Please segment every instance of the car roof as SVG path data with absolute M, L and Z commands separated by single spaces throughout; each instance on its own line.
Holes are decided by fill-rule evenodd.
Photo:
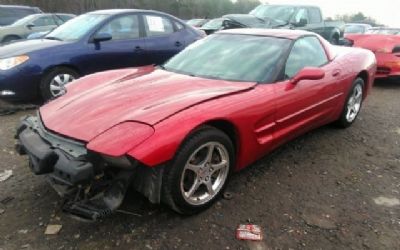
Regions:
M 290 7 L 307 8 L 320 8 L 316 5 L 300 4 L 272 4 L 264 3 L 259 5 L 268 6 L 286 6 Z
M 136 9 L 106 9 L 102 10 L 99 10 L 90 12 L 87 14 L 95 14 L 110 15 L 114 15 L 128 13 L 143 12 L 163 14 L 164 15 L 168 15 L 165 13 L 161 12 L 152 10 Z
M 29 9 L 34 9 L 38 7 L 35 7 L 21 5 L 0 5 L 0 8 L 14 8 Z
M 260 29 L 248 28 L 244 28 L 242 29 L 237 29 L 225 30 L 217 32 L 217 33 L 222 34 L 234 34 L 245 35 L 266 36 L 284 38 L 295 40 L 303 36 L 309 35 L 313 35 L 316 36 L 315 33 L 310 32 L 302 30 L 277 29 Z
M 346 27 L 348 25 L 355 25 L 364 26 L 373 27 L 369 24 L 361 23 L 346 23 Z

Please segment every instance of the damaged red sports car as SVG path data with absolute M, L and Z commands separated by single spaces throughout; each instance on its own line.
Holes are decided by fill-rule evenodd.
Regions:
M 49 181 L 58 193 L 67 198 L 64 211 L 89 219 L 98 219 L 117 209 L 122 202 L 128 186 L 132 185 L 153 203 L 163 202 L 179 213 L 190 214 L 199 212 L 210 206 L 223 191 L 232 173 L 249 165 L 280 145 L 312 129 L 333 122 L 343 127 L 348 127 L 355 121 L 363 102 L 373 83 L 376 69 L 375 57 L 371 52 L 363 49 L 338 47 L 331 45 L 316 34 L 303 31 L 242 29 L 219 32 L 193 44 L 162 66 L 118 70 L 100 73 L 81 78 L 67 86 L 66 94 L 40 108 L 37 115 L 25 118 L 17 130 L 17 151 L 29 156 L 29 165 L 35 174 L 47 176 Z

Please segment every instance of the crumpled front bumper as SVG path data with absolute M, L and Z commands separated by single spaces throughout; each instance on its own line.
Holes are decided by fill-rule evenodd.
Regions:
M 66 139 L 49 132 L 43 126 L 38 117 L 31 117 L 25 117 L 17 129 L 16 139 L 18 140 L 16 147 L 17 152 L 21 154 L 27 154 L 29 158 L 29 165 L 33 172 L 38 175 L 48 174 L 56 182 L 67 185 L 72 186 L 84 183 L 92 180 L 95 176 L 95 170 L 93 164 L 87 160 L 87 152 L 83 143 L 78 142 Z
M 30 169 L 37 175 L 46 175 L 47 179 L 51 185 L 64 200 L 63 211 L 90 220 L 95 220 L 106 216 L 117 210 L 123 201 L 130 183 L 153 203 L 160 203 L 163 167 L 149 168 L 141 165 L 136 160 L 124 158 L 123 164 L 118 165 L 118 160 L 96 154 L 87 150 L 85 143 L 63 137 L 46 129 L 38 113 L 36 117 L 32 116 L 24 117 L 17 129 L 16 136 L 17 141 L 16 150 L 19 154 L 28 156 Z

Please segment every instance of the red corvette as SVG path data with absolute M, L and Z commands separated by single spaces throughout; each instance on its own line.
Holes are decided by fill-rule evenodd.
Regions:
M 377 29 L 373 29 L 367 34 L 350 34 L 346 35 L 346 39 L 350 41 L 353 46 L 362 48 L 367 49 L 375 53 L 377 61 L 377 69 L 376 78 L 389 78 L 400 79 L 400 29 L 386 28 L 381 28 Z
M 29 155 L 29 164 L 35 174 L 45 174 L 58 192 L 68 198 L 63 210 L 90 219 L 95 219 L 106 215 L 118 208 L 124 197 L 129 183 L 155 203 L 164 202 L 179 213 L 190 214 L 198 212 L 210 206 L 224 189 L 232 172 L 244 168 L 280 145 L 310 130 L 329 123 L 335 122 L 344 128 L 350 126 L 355 120 L 374 80 L 376 68 L 375 57 L 369 50 L 334 47 L 316 34 L 303 31 L 242 29 L 219 32 L 195 43 L 160 67 L 153 66 L 104 72 L 81 78 L 68 86 L 66 94 L 40 108 L 37 117 L 26 117 L 17 130 L 17 151 Z

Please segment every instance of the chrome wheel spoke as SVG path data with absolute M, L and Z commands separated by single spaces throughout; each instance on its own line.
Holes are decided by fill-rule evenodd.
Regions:
M 197 173 L 200 168 L 200 166 L 189 163 L 187 163 L 185 167 L 185 169 L 191 170 L 192 171 L 196 173 Z
M 214 188 L 213 190 L 213 186 L 211 180 L 209 180 L 209 181 L 205 183 L 207 188 L 207 191 L 209 195 L 214 195 L 215 193 Z
M 215 147 L 214 145 L 210 145 L 208 148 L 207 154 L 205 159 L 205 163 L 210 163 L 212 159 L 213 154 Z
M 219 163 L 215 164 L 211 164 L 211 172 L 213 173 L 226 167 L 227 167 L 228 162 L 225 160 L 223 160 Z
M 195 181 L 192 186 L 186 194 L 189 198 L 190 197 L 197 191 L 201 184 L 202 183 L 198 181 L 196 177 Z
M 56 85 L 51 85 L 50 87 L 51 91 L 60 91 L 61 89 L 61 87 Z
M 69 83 L 71 81 L 70 78 L 71 76 L 67 74 L 62 75 L 64 76 L 64 79 L 63 84 Z

